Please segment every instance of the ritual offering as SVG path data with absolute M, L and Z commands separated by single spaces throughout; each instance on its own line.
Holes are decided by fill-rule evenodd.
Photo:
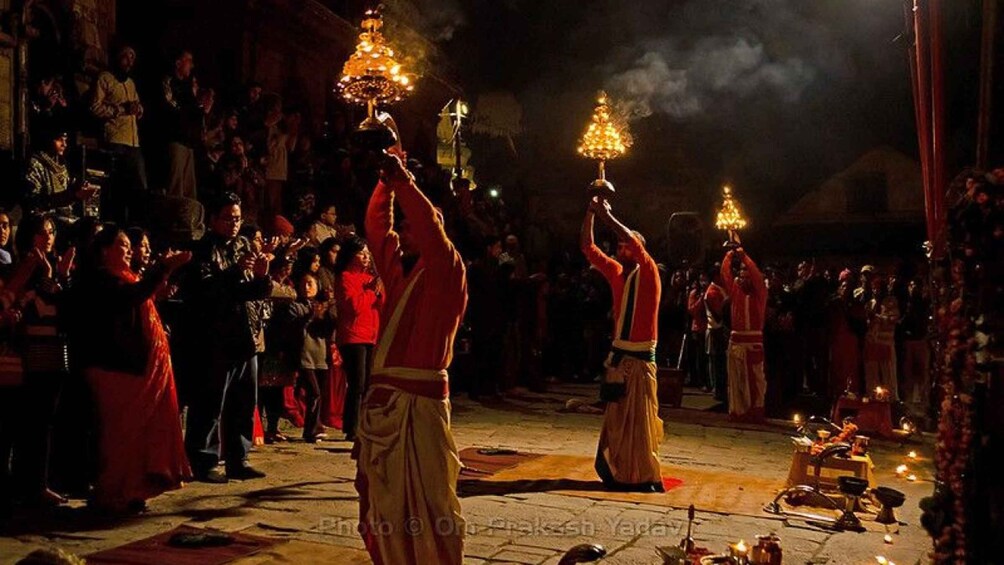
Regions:
M 829 444 L 844 443 L 849 443 L 853 442 L 859 427 L 852 422 L 845 422 L 841 432 L 832 437 L 828 430 L 818 430 L 819 439 L 813 445 L 810 450 L 810 454 L 817 455 L 823 451 Z
M 757 543 L 751 550 L 749 562 L 753 565 L 781 565 L 782 561 L 782 551 L 780 539 L 775 533 L 757 536 Z
M 590 194 L 600 196 L 605 198 L 613 195 L 615 191 L 613 185 L 606 178 L 605 162 L 623 156 L 631 145 L 632 141 L 625 124 L 615 119 L 606 92 L 600 91 L 597 97 L 597 103 L 588 126 L 579 143 L 577 151 L 583 157 L 597 161 L 598 167 L 598 176 L 589 187 Z
M 715 224 L 717 229 L 726 231 L 728 235 L 728 239 L 725 244 L 726 247 L 734 248 L 740 246 L 740 241 L 738 235 L 738 231 L 746 227 L 747 223 L 740 210 L 738 201 L 735 199 L 730 186 L 727 185 L 723 187 L 723 202 L 717 214 Z
M 363 149 L 378 151 L 383 151 L 398 143 L 398 136 L 393 130 L 376 117 L 375 110 L 379 104 L 388 105 L 398 102 L 414 90 L 414 77 L 404 71 L 394 52 L 381 32 L 383 21 L 379 9 L 368 9 L 361 24 L 362 30 L 355 51 L 344 64 L 341 77 L 338 83 L 338 90 L 347 101 L 354 104 L 364 104 L 367 109 L 367 116 L 354 133 L 352 137 L 353 144 Z

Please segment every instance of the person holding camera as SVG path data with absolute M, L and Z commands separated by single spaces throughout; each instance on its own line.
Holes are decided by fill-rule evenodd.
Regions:
M 645 242 L 640 233 L 629 229 L 613 216 L 610 203 L 601 197 L 592 198 L 582 225 L 580 239 L 581 248 L 589 263 L 605 277 L 612 291 L 614 320 L 613 346 L 605 364 L 606 372 L 601 389 L 601 398 L 606 404 L 595 464 L 595 469 L 607 489 L 621 491 L 660 492 L 664 490 L 658 456 L 659 446 L 663 437 L 663 423 L 658 414 L 656 350 L 658 331 L 658 313 L 661 295 L 661 281 L 658 267 L 645 248 Z M 606 255 L 594 242 L 593 227 L 596 216 L 616 234 L 618 241 L 616 259 Z

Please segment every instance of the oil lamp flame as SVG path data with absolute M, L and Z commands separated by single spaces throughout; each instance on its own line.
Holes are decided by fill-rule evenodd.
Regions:
M 380 30 L 383 25 L 382 17 L 378 10 L 368 10 L 361 24 L 362 30 L 355 51 L 344 64 L 338 86 L 342 95 L 348 102 L 358 104 L 367 104 L 371 117 L 373 105 L 392 103 L 399 101 L 413 91 L 414 77 L 405 72 Z
M 722 205 L 717 214 L 716 221 L 716 227 L 721 230 L 736 231 L 743 229 L 747 223 L 741 212 L 738 204 L 733 195 L 731 187 L 727 185 L 723 187 L 723 200 Z
M 580 140 L 577 150 L 581 156 L 598 161 L 605 161 L 615 159 L 622 156 L 631 145 L 630 136 L 625 125 L 615 118 L 606 93 L 601 91 L 597 97 L 597 103 L 586 130 Z

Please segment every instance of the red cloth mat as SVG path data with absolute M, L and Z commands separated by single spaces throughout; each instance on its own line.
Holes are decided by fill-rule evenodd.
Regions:
M 153 563 L 160 565 L 221 565 L 242 557 L 247 556 L 282 542 L 282 540 L 237 533 L 224 532 L 181 525 L 176 528 L 148 538 L 86 556 L 86 562 L 90 565 L 147 565 Z M 192 534 L 207 533 L 220 533 L 231 537 L 234 541 L 228 545 L 213 547 L 189 548 L 174 547 L 168 544 L 169 538 L 180 533 Z
M 663 477 L 662 480 L 664 491 L 668 491 L 684 484 L 684 481 L 681 479 L 669 477 Z

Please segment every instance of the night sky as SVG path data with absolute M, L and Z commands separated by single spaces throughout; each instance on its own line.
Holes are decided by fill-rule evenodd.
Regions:
M 491 91 L 512 92 L 523 106 L 524 134 L 517 140 L 519 180 L 525 187 L 583 184 L 593 177 L 593 166 L 575 157 L 574 148 L 588 118 L 596 91 L 603 87 L 630 109 L 636 145 L 629 158 L 614 164 L 618 183 L 628 187 L 684 187 L 698 202 L 710 206 L 724 181 L 734 182 L 751 213 L 770 218 L 876 145 L 889 145 L 915 158 L 917 150 L 905 41 L 893 41 L 905 30 L 902 4 L 896 0 L 591 0 L 422 0 L 415 25 L 438 40 L 470 98 Z M 954 65 L 952 79 L 974 70 L 972 44 L 974 14 L 967 1 L 956 3 L 948 31 L 967 39 L 951 43 L 961 63 Z M 491 164 L 480 163 L 479 172 L 492 173 Z M 959 81 L 963 92 L 976 90 Z

